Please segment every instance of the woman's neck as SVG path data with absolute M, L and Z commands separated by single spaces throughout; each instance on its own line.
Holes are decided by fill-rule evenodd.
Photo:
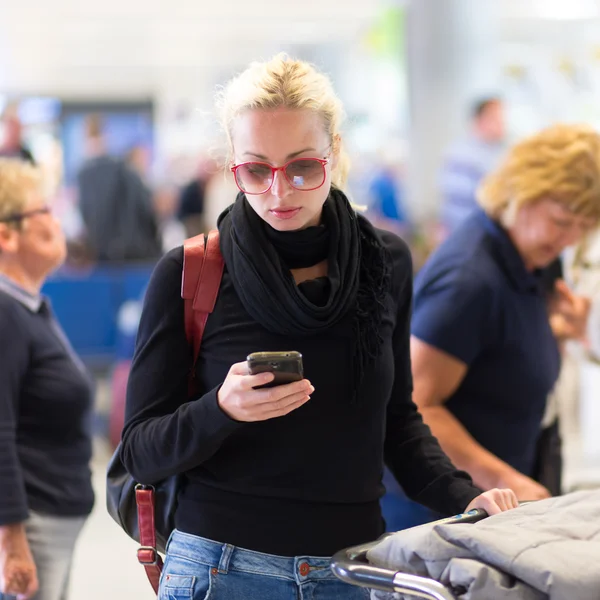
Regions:
M 312 226 L 301 230 L 289 231 L 277 231 L 265 223 L 266 237 L 276 250 L 284 264 L 291 270 L 310 268 L 327 259 L 330 251 L 330 232 L 325 226 Z
M 28 292 L 34 295 L 39 295 L 43 283 L 43 278 L 39 279 L 31 276 L 19 265 L 6 262 L 0 260 L 0 273 L 15 283 Z
M 524 264 L 526 271 L 531 272 L 535 271 L 537 267 L 535 263 L 522 249 L 519 243 L 518 237 L 512 229 L 508 227 L 504 227 L 505 231 L 521 258 Z

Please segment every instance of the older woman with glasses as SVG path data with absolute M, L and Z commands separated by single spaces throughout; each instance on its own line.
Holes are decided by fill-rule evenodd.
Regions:
M 88 428 L 92 399 L 92 383 L 82 364 L 75 355 L 54 317 L 49 303 L 40 292 L 47 276 L 63 263 L 66 253 L 65 239 L 41 192 L 40 177 L 35 168 L 17 160 L 0 159 L 0 507 L 0 600 L 16 597 L 40 600 L 62 600 L 66 598 L 71 563 L 75 543 L 94 502 L 90 471 L 91 441 Z
M 323 600 L 368 598 L 370 593 L 338 581 L 330 571 L 328 557 L 341 548 L 376 539 L 384 530 L 379 504 L 384 458 L 414 498 L 448 515 L 479 505 L 492 513 L 515 506 L 517 500 L 509 490 L 495 490 L 482 495 L 465 474 L 456 470 L 425 426 L 411 399 L 409 336 L 412 277 L 409 249 L 397 236 L 377 230 L 353 210 L 343 190 L 347 166 L 340 134 L 342 107 L 327 78 L 306 63 L 279 56 L 266 63 L 254 63 L 226 87 L 221 98 L 221 115 L 230 143 L 232 170 L 241 193 L 219 219 L 220 247 L 226 265 L 216 305 L 207 322 L 195 374 L 201 392 L 188 400 L 188 375 L 194 364 L 184 331 L 184 305 L 180 296 L 183 255 L 182 247 L 170 252 L 157 266 L 146 296 L 129 383 L 121 457 L 130 474 L 142 484 L 151 484 L 171 475 L 184 474 L 158 598 L 291 600 L 303 597 Z M 273 373 L 249 374 L 246 357 L 254 351 L 296 350 L 302 354 L 307 379 L 266 389 L 255 389 L 273 380 Z
M 416 279 L 411 345 L 414 385 L 414 398 L 431 430 L 455 464 L 469 473 L 480 488 L 509 487 L 521 501 L 542 499 L 561 492 L 556 471 L 560 466 L 556 423 L 543 432 L 542 424 L 548 398 L 560 373 L 560 342 L 584 335 L 590 300 L 575 296 L 561 279 L 556 282 L 550 294 L 544 281 L 544 272 L 566 248 L 582 240 L 583 236 L 597 226 L 600 215 L 600 134 L 585 125 L 555 125 L 521 141 L 510 150 L 501 165 L 483 181 L 478 193 L 481 209 L 467 221 L 435 252 Z M 387 518 L 398 528 L 437 518 L 406 499 L 390 505 Z M 554 459 L 554 469 L 544 469 L 548 459 Z

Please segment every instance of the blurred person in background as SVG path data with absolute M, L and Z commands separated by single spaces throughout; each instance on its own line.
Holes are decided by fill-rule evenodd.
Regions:
M 206 199 L 206 190 L 208 182 L 217 170 L 217 164 L 207 157 L 203 157 L 200 162 L 197 168 L 196 176 L 184 186 L 181 192 L 177 216 L 179 221 L 186 227 L 187 237 L 191 237 L 210 229 L 205 223 Z
M 232 202 L 239 190 L 236 185 L 234 180 L 231 176 L 231 172 L 224 159 L 217 162 L 216 172 L 207 180 L 205 191 L 204 210 L 204 224 L 207 231 L 216 227 L 219 216 Z
M 18 113 L 18 105 L 9 105 L 5 110 L 0 120 L 0 157 L 17 158 L 24 160 L 32 164 L 36 164 L 32 154 L 23 141 L 22 125 Z
M 384 531 L 379 504 L 384 457 L 413 496 L 449 515 L 470 506 L 497 512 L 516 506 L 515 494 L 505 489 L 482 494 L 444 455 L 411 401 L 409 336 L 412 278 L 409 248 L 394 234 L 378 230 L 354 211 L 343 191 L 348 166 L 340 134 L 343 109 L 328 79 L 309 64 L 280 55 L 265 63 L 254 63 L 225 87 L 220 102 L 222 122 L 231 146 L 231 166 L 239 191 L 232 206 L 219 217 L 220 244 L 225 266 L 216 305 L 207 322 L 198 362 L 194 365 L 184 326 L 184 308 L 181 292 L 183 248 L 174 249 L 157 265 L 146 295 L 127 392 L 126 419 L 119 456 L 136 481 L 147 484 L 181 473 L 186 483 L 179 489 L 175 529 L 169 540 L 158 597 L 177 597 L 184 590 L 190 600 L 271 599 L 353 600 L 370 598 L 369 591 L 340 582 L 329 569 L 330 556 L 341 548 L 376 539 Z M 249 352 L 290 349 L 301 351 L 307 379 L 269 389 L 255 389 L 273 380 L 273 373 L 249 374 L 246 358 Z M 193 370 L 199 391 L 191 401 L 188 396 L 189 373 Z
M 543 430 L 543 416 L 560 371 L 560 348 L 566 339 L 583 339 L 590 305 L 587 298 L 576 296 L 560 278 L 552 294 L 546 293 L 542 271 L 568 247 L 576 244 L 597 225 L 600 214 L 600 135 L 586 126 L 556 125 L 513 146 L 500 166 L 484 180 L 478 192 L 481 209 L 472 214 L 434 253 L 416 279 L 411 344 L 415 402 L 442 447 L 456 465 L 469 473 L 481 490 L 504 486 L 513 490 L 521 501 L 541 499 L 560 492 L 560 443 L 556 421 Z M 398 529 L 434 519 L 439 516 L 418 506 L 400 494 L 386 509 L 387 518 Z
M 74 546 L 94 502 L 89 464 L 92 448 L 89 425 L 92 407 L 92 380 L 75 354 L 55 318 L 48 301 L 40 292 L 47 276 L 61 265 L 66 256 L 65 238 L 43 194 L 39 173 L 35 168 L 16 159 L 0 159 L 0 395 L 0 599 L 5 600 L 14 596 L 39 600 L 66 600 Z
M 502 100 L 496 97 L 480 99 L 474 104 L 471 114 L 471 129 L 468 136 L 453 144 L 446 153 L 440 175 L 440 188 L 442 199 L 441 212 L 445 235 L 449 235 L 469 216 L 477 209 L 476 190 L 483 177 L 496 166 L 505 148 L 505 109 Z
M 157 219 L 163 253 L 168 252 L 174 248 L 182 245 L 186 238 L 189 237 L 185 226 L 181 223 L 177 217 L 178 201 L 177 191 L 174 185 L 166 183 L 156 185 L 153 197 L 154 209 Z
M 139 144 L 134 144 L 128 151 L 126 154 L 125 159 L 126 164 L 135 172 L 136 172 L 144 182 L 148 179 L 150 162 L 147 148 Z
M 578 343 L 570 343 L 565 346 L 561 375 L 555 394 L 556 398 L 555 409 L 560 416 L 561 430 L 569 446 L 569 436 L 580 434 L 586 439 L 578 439 L 578 447 L 590 452 L 589 447 L 593 445 L 594 431 L 600 424 L 593 408 L 589 403 L 596 404 L 597 387 L 600 361 L 600 228 L 583 239 L 581 243 L 565 252 L 563 258 L 565 279 L 576 294 L 581 295 L 590 299 L 590 313 L 587 329 L 587 335 Z M 571 485 L 577 482 L 569 481 Z
M 157 259 L 161 254 L 161 246 L 156 217 L 153 210 L 151 193 L 138 173 L 122 160 L 108 155 L 101 119 L 95 114 L 86 119 L 85 127 L 87 159 L 78 174 L 78 189 L 79 207 L 86 230 L 86 240 L 96 260 L 103 262 L 150 261 Z
M 367 215 L 376 226 L 393 232 L 399 235 L 405 236 L 410 233 L 410 222 L 404 204 L 404 191 L 401 177 L 404 154 L 399 148 L 389 145 L 380 152 L 368 187 L 368 194 L 369 198 Z

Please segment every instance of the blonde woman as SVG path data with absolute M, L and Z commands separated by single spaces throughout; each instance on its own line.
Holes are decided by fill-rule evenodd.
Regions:
M 600 135 L 586 126 L 556 125 L 515 145 L 499 168 L 484 180 L 478 194 L 482 210 L 473 216 L 435 252 L 416 280 L 411 345 L 415 400 L 425 420 L 452 462 L 469 473 L 480 488 L 510 487 L 521 501 L 545 498 L 551 492 L 536 481 L 536 451 L 547 399 L 558 377 L 560 365 L 559 344 L 563 338 L 582 336 L 590 302 L 574 296 L 560 279 L 550 298 L 541 284 L 543 269 L 555 261 L 565 248 L 577 242 L 598 223 L 600 215 Z M 409 502 L 403 508 L 395 507 L 398 525 L 415 524 Z M 432 517 L 420 514 L 417 519 Z
M 397 236 L 376 230 L 352 209 L 342 190 L 347 169 L 340 132 L 342 108 L 327 78 L 306 63 L 279 56 L 268 62 L 253 64 L 226 87 L 221 98 L 221 117 L 231 145 L 231 169 L 240 192 L 218 221 L 225 270 L 215 309 L 208 320 L 196 373 L 203 394 L 188 403 L 187 382 L 193 359 L 185 337 L 183 304 L 180 295 L 183 249 L 172 250 L 157 266 L 146 297 L 129 384 L 121 457 L 131 475 L 145 485 L 177 473 L 185 474 L 159 592 L 159 599 L 228 600 L 232 598 L 346 600 L 369 597 L 367 591 L 337 581 L 330 570 L 328 557 L 343 547 L 375 539 L 384 531 L 379 504 L 384 457 L 414 498 L 448 515 L 478 505 L 494 513 L 515 506 L 517 500 L 509 490 L 495 490 L 483 495 L 444 455 L 411 401 L 409 334 L 412 277 L 409 250 Z M 268 389 L 254 389 L 274 378 L 272 374 L 249 375 L 245 359 L 250 352 L 285 350 L 301 351 L 308 379 Z
M 13 598 L 43 600 L 66 600 L 74 545 L 94 502 L 90 471 L 91 441 L 88 426 L 92 405 L 92 382 L 81 363 L 72 350 L 53 315 L 51 307 L 40 291 L 47 276 L 62 264 L 66 254 L 65 238 L 41 190 L 40 176 L 35 168 L 15 159 L 0 159 L 0 522 L 0 599 Z

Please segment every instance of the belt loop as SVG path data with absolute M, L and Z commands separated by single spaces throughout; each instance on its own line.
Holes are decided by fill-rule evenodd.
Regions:
M 223 574 L 227 574 L 232 554 L 235 547 L 229 544 L 225 544 L 222 549 L 222 553 L 218 567 L 218 571 Z

